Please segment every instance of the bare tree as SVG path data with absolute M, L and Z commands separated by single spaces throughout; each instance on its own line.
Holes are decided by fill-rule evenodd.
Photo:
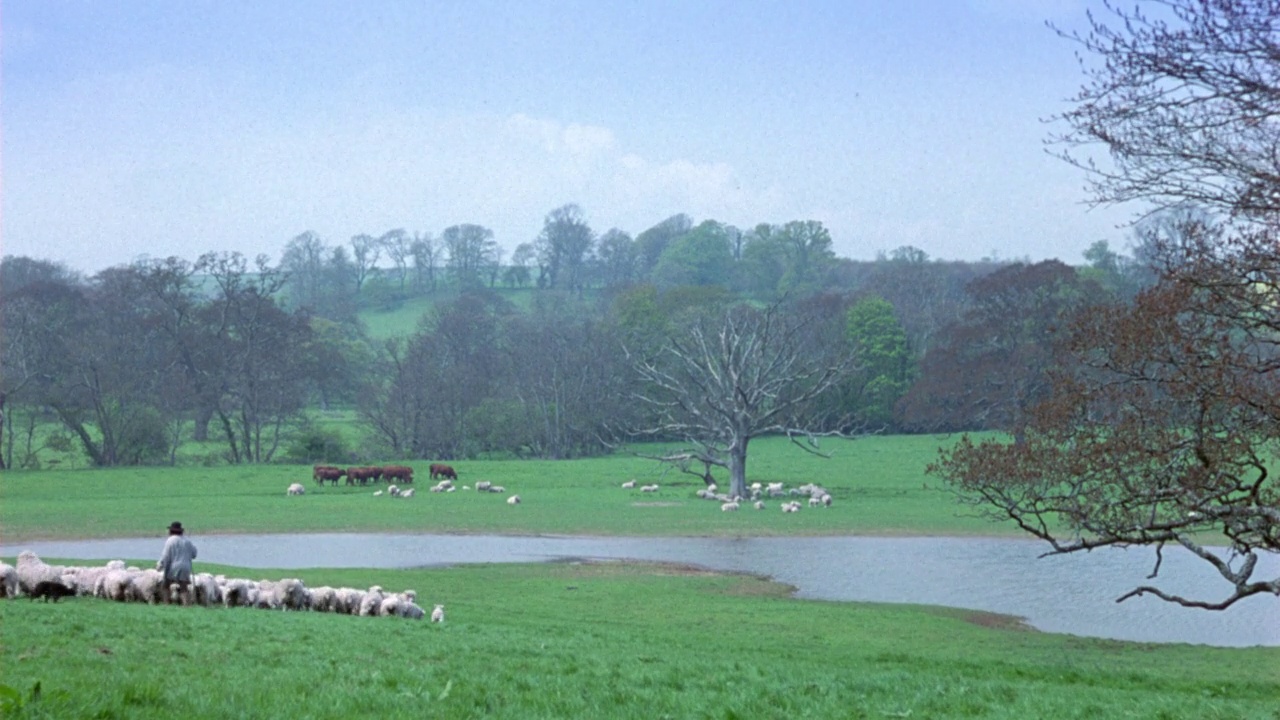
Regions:
M 858 367 L 854 353 L 840 343 L 822 342 L 839 323 L 810 312 L 795 312 L 780 304 L 760 310 L 738 305 L 717 316 L 705 316 L 669 337 L 656 354 L 630 358 L 645 387 L 634 396 L 650 408 L 656 421 L 640 429 L 640 435 L 684 439 L 689 448 L 660 458 L 672 462 L 696 461 L 730 471 L 730 494 L 746 497 L 746 466 L 749 441 L 763 434 L 785 434 L 803 449 L 816 453 L 818 436 L 842 434 L 839 422 L 820 426 L 810 411 L 815 400 L 844 382 Z
M 383 246 L 380 240 L 366 234 L 362 234 L 351 237 L 352 255 L 354 261 L 355 281 L 355 289 L 357 293 L 361 291 L 366 281 L 377 273 L 377 263 L 380 257 Z
M 1144 199 L 1165 207 L 1191 203 L 1236 215 L 1273 215 L 1280 210 L 1280 156 L 1275 153 L 1280 136 L 1280 0 L 1160 0 L 1129 8 L 1107 2 L 1104 17 L 1089 15 L 1089 33 L 1057 32 L 1077 44 L 1085 57 L 1098 61 L 1085 69 L 1087 81 L 1074 99 L 1074 107 L 1057 118 L 1070 129 L 1051 138 L 1063 158 L 1087 171 L 1095 199 L 1102 204 Z M 1100 145 L 1110 154 L 1111 165 L 1096 162 L 1087 151 Z
M 398 282 L 400 293 L 404 292 L 408 274 L 408 262 L 413 257 L 412 244 L 407 232 L 402 229 L 393 229 L 383 234 L 379 239 L 379 243 L 392 261 Z

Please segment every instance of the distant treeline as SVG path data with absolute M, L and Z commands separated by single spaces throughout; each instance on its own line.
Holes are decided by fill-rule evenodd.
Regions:
M 0 265 L 3 324 L 0 458 L 6 467 L 38 467 L 53 454 L 80 450 L 94 466 L 173 463 L 184 442 L 218 443 L 220 462 L 353 461 L 366 457 L 447 459 L 491 455 L 561 458 L 603 453 L 647 423 L 644 382 L 635 365 L 700 319 L 742 304 L 814 316 L 829 327 L 812 353 L 856 353 L 858 369 L 812 411 L 873 431 L 920 432 L 1005 428 L 1041 393 L 1054 357 L 1053 333 L 1083 305 L 1125 301 L 1150 280 L 1141 262 L 1096 242 L 1079 268 L 1058 262 L 938 261 L 905 246 L 866 263 L 835 257 L 827 230 L 814 220 L 757 226 L 749 231 L 677 214 L 634 237 L 615 229 L 597 236 L 574 205 L 551 211 L 538 238 L 504 258 L 490 231 L 477 225 L 452 225 L 437 237 L 396 230 L 332 246 L 310 232 L 288 242 L 278 263 L 227 253 L 136 262 L 84 277 L 53 261 L 9 256 Z M 386 342 L 369 339 L 360 314 L 426 295 L 435 299 L 416 327 Z M 371 441 L 359 445 L 309 424 L 316 408 L 354 408 Z

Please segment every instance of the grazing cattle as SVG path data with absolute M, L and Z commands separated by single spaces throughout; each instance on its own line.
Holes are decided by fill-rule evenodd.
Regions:
M 315 465 L 313 468 L 313 479 L 316 480 L 317 484 L 323 486 L 325 481 L 330 481 L 335 487 L 340 478 L 347 474 L 345 470 L 336 466 L 322 465 Z
M 374 478 L 373 469 L 369 467 L 351 467 L 347 469 L 347 475 L 350 481 L 363 485 L 367 484 L 369 480 Z
M 411 484 L 413 481 L 413 471 L 411 467 L 405 466 L 392 465 L 382 467 L 382 477 L 389 481 L 397 480 L 405 484 Z
M 457 474 L 453 467 L 446 464 L 431 464 L 429 469 L 430 471 L 430 477 L 433 481 L 439 477 L 446 478 L 453 480 L 457 480 Z

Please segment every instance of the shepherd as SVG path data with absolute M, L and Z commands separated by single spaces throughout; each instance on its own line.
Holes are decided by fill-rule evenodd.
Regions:
M 169 535 L 165 543 L 161 558 L 155 568 L 163 573 L 163 581 L 161 587 L 162 601 L 168 605 L 171 601 L 170 593 L 172 585 L 178 585 L 179 599 L 183 605 L 191 605 L 192 562 L 197 556 L 197 549 L 193 542 L 184 536 L 184 529 L 181 522 L 175 521 L 169 527 Z

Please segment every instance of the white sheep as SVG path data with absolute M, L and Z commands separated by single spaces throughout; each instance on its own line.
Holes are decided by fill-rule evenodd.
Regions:
M 161 603 L 164 578 L 162 573 L 152 568 L 149 568 L 133 575 L 128 594 L 129 599 L 138 602 L 143 602 L 154 605 Z
M 739 503 L 735 501 L 733 502 L 727 502 L 721 505 L 721 511 L 735 511 L 739 510 Z
M 383 491 L 382 490 L 378 490 L 373 493 L 373 496 L 377 497 L 383 495 Z
M 829 507 L 832 505 L 832 498 L 830 494 L 825 493 L 820 497 L 820 501 L 824 506 Z
M 393 594 L 384 597 L 376 613 L 378 616 L 389 617 L 393 617 L 398 616 L 402 600 L 400 596 Z
M 399 615 L 405 618 L 419 620 L 423 619 L 425 615 L 425 610 L 414 602 L 410 601 L 401 603 L 399 607 Z
M 655 484 L 651 484 L 649 485 L 645 485 L 640 488 L 641 492 L 648 493 L 653 493 L 659 491 L 659 485 Z
M 18 577 L 21 591 L 29 595 L 37 584 L 41 582 L 60 582 L 65 570 L 65 566 L 54 566 L 46 564 L 32 551 L 24 550 L 18 555 L 15 570 Z
M 405 499 L 413 497 L 415 493 L 415 489 L 411 488 L 401 492 L 399 495 L 400 497 Z
M 287 495 L 292 496 L 305 494 L 305 489 L 303 485 L 299 483 L 293 483 L 288 486 L 287 491 Z
M 300 579 L 292 578 L 286 578 L 271 584 L 271 596 L 267 602 L 272 609 L 279 608 L 286 611 L 291 610 L 298 611 L 307 609 L 308 597 L 305 586 Z M 263 606 L 263 601 L 260 597 L 259 606 Z M 264 583 L 259 582 L 260 589 Z
M 353 615 L 358 615 L 366 593 L 365 591 L 347 587 L 343 587 L 336 590 L 337 600 L 335 604 L 335 612 Z
M 436 603 L 431 614 L 431 623 L 444 623 L 444 605 Z
M 338 598 L 337 591 L 333 588 L 326 585 L 310 589 L 311 597 L 311 609 L 316 612 L 337 612 L 338 604 Z
M 225 579 L 221 586 L 221 593 L 224 606 L 228 608 L 237 607 L 252 607 L 256 599 L 251 591 L 252 589 L 251 581 L 239 578 Z
M 488 491 L 491 486 L 492 485 L 490 481 L 478 481 L 475 486 L 475 489 L 477 492 Z
M 749 490 L 757 492 L 762 490 L 762 484 L 758 482 L 754 482 L 749 486 Z
M 388 495 L 392 496 L 396 496 L 400 494 L 400 488 L 395 485 L 390 485 L 387 490 Z
M 817 507 L 822 505 L 822 501 L 820 497 L 809 497 L 808 503 L 810 507 Z
M 707 485 L 706 489 L 710 492 L 714 493 L 717 489 L 717 486 L 714 482 Z
M 633 479 L 628 481 L 621 484 L 621 488 L 626 489 L 634 489 L 637 485 L 636 480 Z
M 506 502 L 510 505 L 517 505 L 521 503 L 520 495 L 516 494 L 509 497 Z
M 204 607 L 209 607 L 222 602 L 222 594 L 221 589 L 214 576 L 208 573 L 196 573 L 192 578 L 191 588 L 195 603 Z
M 361 600 L 357 614 L 361 616 L 376 616 L 386 596 L 381 587 L 376 585 L 369 588 Z
M 131 593 L 130 587 L 132 583 L 133 573 L 123 569 L 111 569 L 100 577 L 95 584 L 93 596 L 105 599 L 121 602 L 128 600 Z
M 782 512 L 787 513 L 792 513 L 799 512 L 801 505 L 798 501 L 790 501 L 792 502 L 782 503 L 781 508 Z
M 15 567 L 4 562 L 0 562 L 0 597 L 15 598 L 18 594 L 20 585 L 16 569 Z
M 505 493 L 505 487 L 497 485 L 490 485 L 487 492 L 496 493 Z
M 765 505 L 763 501 L 756 501 L 754 504 L 754 508 L 757 510 L 761 510 L 765 509 Z

